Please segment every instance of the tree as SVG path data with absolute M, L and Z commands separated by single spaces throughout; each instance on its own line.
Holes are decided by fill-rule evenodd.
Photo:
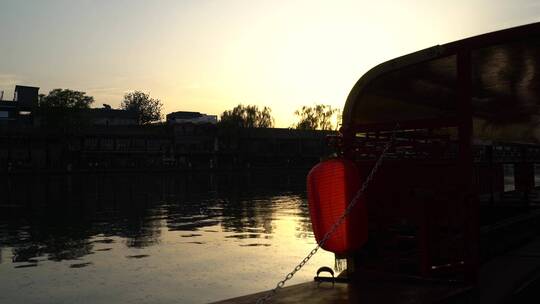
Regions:
M 85 92 L 71 90 L 69 89 L 52 89 L 48 95 L 40 95 L 39 106 L 42 107 L 56 108 L 69 109 L 85 109 L 90 108 L 90 105 L 94 102 L 94 98 L 91 96 L 87 96 Z
M 125 110 L 137 112 L 138 122 L 140 124 L 145 124 L 161 120 L 162 116 L 161 114 L 162 104 L 160 100 L 156 99 L 150 98 L 149 94 L 139 91 L 133 91 L 124 95 L 124 99 L 121 104 L 121 108 Z
M 302 108 L 295 111 L 294 113 L 299 119 L 298 123 L 293 126 L 295 129 L 306 130 L 332 130 L 337 128 L 337 121 L 334 126 L 333 120 L 336 113 L 337 114 L 341 111 L 333 108 L 329 105 L 318 104 L 312 107 L 303 106 Z
M 244 106 L 241 104 L 235 107 L 231 110 L 227 110 L 222 113 L 220 117 L 220 125 L 225 126 L 231 127 L 248 128 L 272 128 L 274 125 L 274 119 L 271 115 L 271 110 L 269 107 L 265 107 L 261 110 L 255 105 L 250 105 Z

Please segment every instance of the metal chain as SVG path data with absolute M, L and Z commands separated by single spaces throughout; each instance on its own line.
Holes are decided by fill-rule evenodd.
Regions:
M 397 125 L 393 132 L 390 140 L 386 144 L 381 154 L 377 160 L 374 166 L 359 190 L 357 192 L 345 210 L 339 218 L 331 227 L 321 240 L 320 240 L 315 248 L 311 250 L 307 256 L 290 272 L 285 277 L 285 278 L 277 283 L 276 287 L 269 291 L 264 295 L 259 298 L 256 302 L 256 304 L 263 304 L 269 300 L 282 288 L 288 280 L 292 279 L 296 272 L 298 272 L 317 252 L 328 240 L 345 220 L 366 190 L 368 186 L 373 179 L 389 149 L 392 145 L 395 139 L 396 132 L 400 125 Z

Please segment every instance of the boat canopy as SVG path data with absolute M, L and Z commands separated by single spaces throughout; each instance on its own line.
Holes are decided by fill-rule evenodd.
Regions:
M 385 125 L 406 124 L 410 122 L 440 122 L 472 120 L 474 139 L 530 143 L 540 143 L 540 23 L 526 25 L 481 35 L 442 45 L 432 47 L 385 62 L 375 67 L 362 76 L 353 88 L 345 104 L 343 115 L 343 130 L 357 130 L 374 125 Z M 460 101 L 465 99 L 468 105 L 464 107 Z

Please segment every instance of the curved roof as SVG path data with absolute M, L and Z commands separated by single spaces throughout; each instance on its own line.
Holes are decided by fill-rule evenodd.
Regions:
M 426 49 L 387 61 L 374 67 L 360 78 L 349 94 L 343 112 L 343 125 L 345 129 L 356 126 L 386 123 L 425 120 L 452 119 L 464 115 L 457 104 L 458 94 L 457 53 L 470 54 L 471 70 L 471 100 L 472 112 L 475 128 L 496 129 L 519 126 L 519 131 L 528 132 L 528 137 L 540 138 L 534 134 L 540 123 L 540 22 L 526 25 L 485 34 Z

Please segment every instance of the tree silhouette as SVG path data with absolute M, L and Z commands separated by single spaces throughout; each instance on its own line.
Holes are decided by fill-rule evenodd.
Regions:
M 71 90 L 69 89 L 61 89 L 57 88 L 50 91 L 48 95 L 40 95 L 40 99 L 39 104 L 40 107 L 61 108 L 68 109 L 88 109 L 95 99 L 91 96 L 87 96 L 85 92 Z
M 63 128 L 67 130 L 72 128 L 86 126 L 88 122 L 79 110 L 88 109 L 94 101 L 93 96 L 87 96 L 85 92 L 78 91 L 67 89 L 58 89 L 50 90 L 49 95 L 39 94 L 39 107 L 37 111 L 40 123 L 43 126 L 54 128 Z
M 305 130 L 332 130 L 337 128 L 337 124 L 335 127 L 332 121 L 334 115 L 340 112 L 338 109 L 335 109 L 328 105 L 319 104 L 312 107 L 302 106 L 302 108 L 295 111 L 294 115 L 298 116 L 299 120 L 293 127 L 296 129 Z
M 145 124 L 161 120 L 162 116 L 161 114 L 162 104 L 160 100 L 151 98 L 149 94 L 139 91 L 133 91 L 124 95 L 124 99 L 121 104 L 121 108 L 125 110 L 137 112 L 138 122 L 140 124 Z
M 220 125 L 229 127 L 250 128 L 270 128 L 274 126 L 274 119 L 271 115 L 271 110 L 269 107 L 265 107 L 261 110 L 255 105 L 250 105 L 244 106 L 240 104 L 231 110 L 227 110 L 222 113 L 220 117 Z

